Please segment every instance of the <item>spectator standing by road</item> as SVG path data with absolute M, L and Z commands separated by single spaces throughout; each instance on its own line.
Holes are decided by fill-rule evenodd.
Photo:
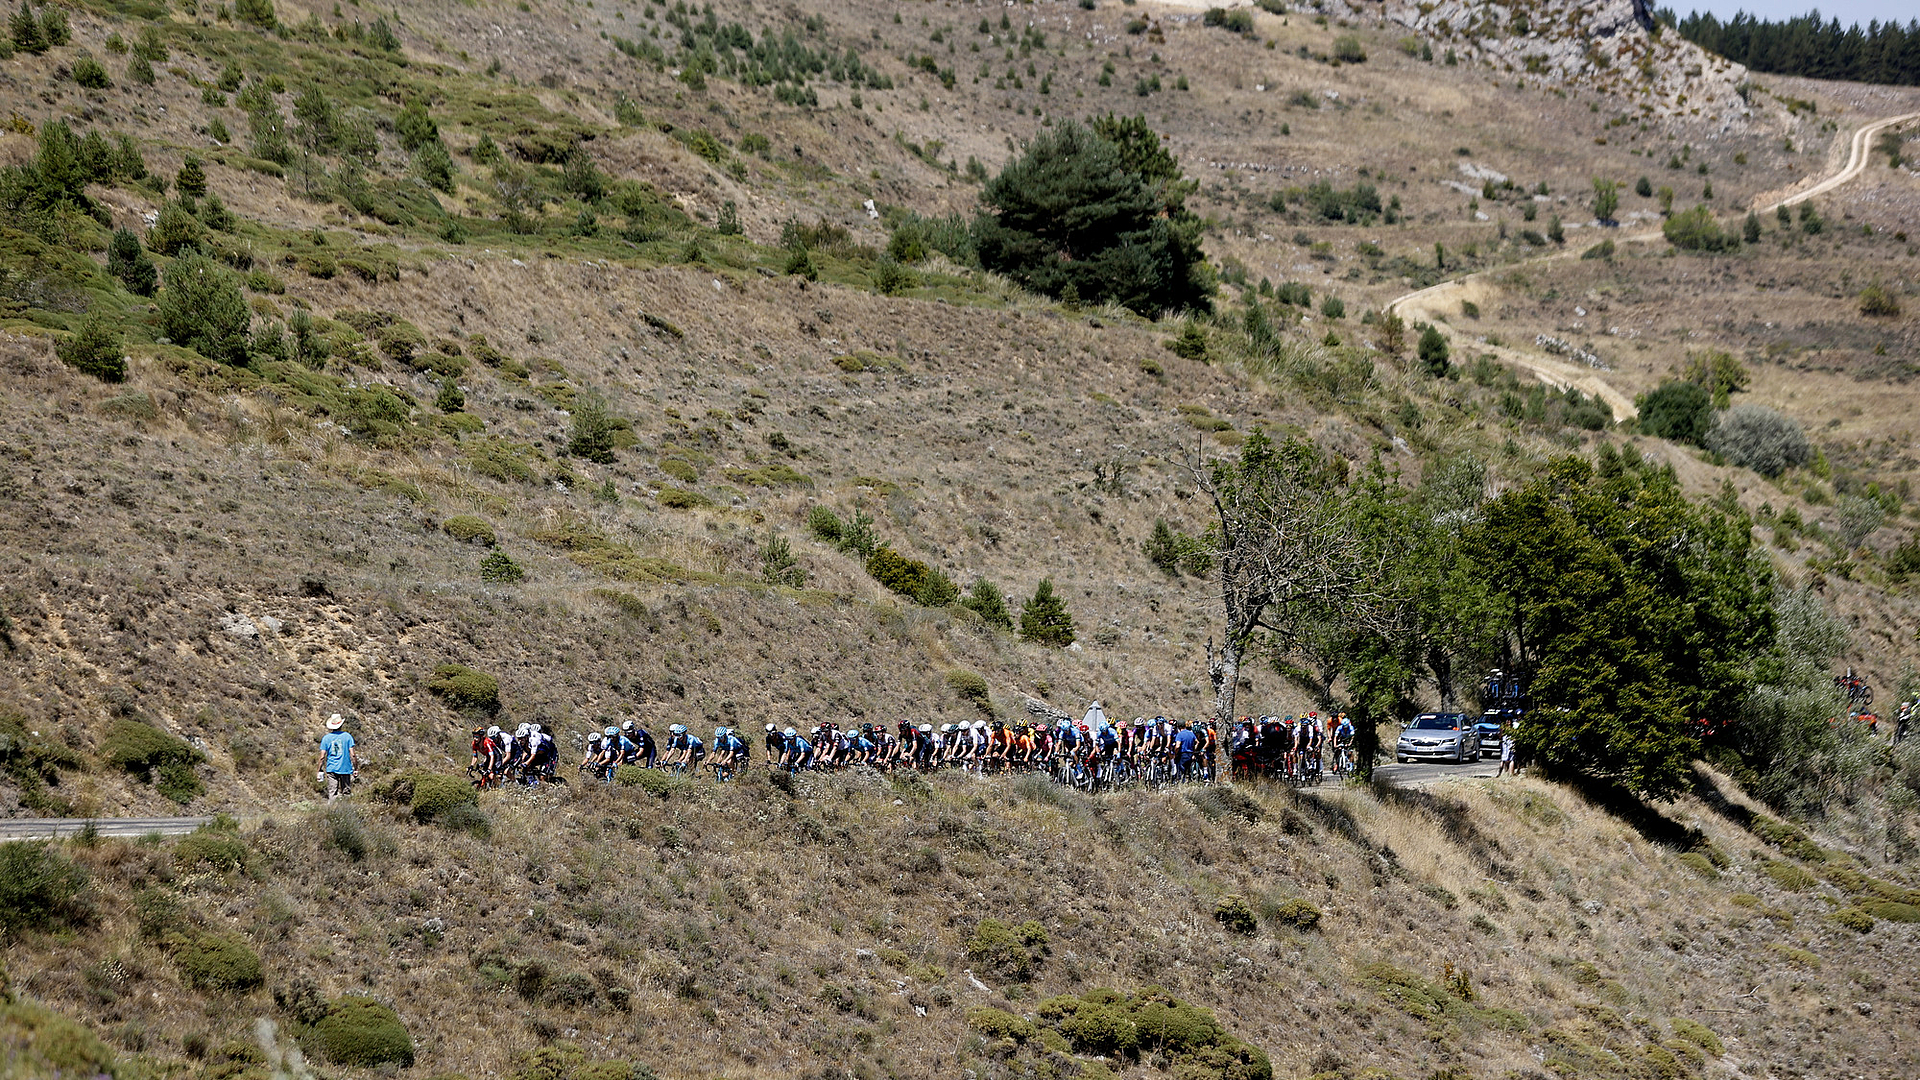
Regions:
M 1517 768 L 1515 764 L 1514 726 L 1510 723 L 1502 727 L 1500 751 L 1500 764 L 1497 775 L 1517 774 Z
M 326 784 L 326 797 L 329 802 L 349 795 L 357 765 L 354 740 L 351 734 L 343 730 L 344 718 L 336 713 L 329 717 L 327 724 L 327 734 L 320 739 L 322 771 Z

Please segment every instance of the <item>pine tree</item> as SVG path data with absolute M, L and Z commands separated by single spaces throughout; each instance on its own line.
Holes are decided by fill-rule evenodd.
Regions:
M 1143 543 L 1143 552 L 1155 566 L 1172 576 L 1179 576 L 1179 546 L 1173 531 L 1163 519 L 1156 519 L 1150 538 Z
M 108 272 L 123 283 L 128 292 L 141 296 L 152 296 L 158 283 L 158 273 L 154 263 L 146 254 L 137 235 L 129 229 L 122 228 L 115 231 L 108 247 Z
M 207 189 L 206 176 L 202 165 L 197 156 L 188 154 L 176 177 L 176 188 L 182 194 L 197 198 L 205 195 Z
M 1056 595 L 1051 579 L 1041 579 L 1032 598 L 1023 608 L 1020 623 L 1020 636 L 1024 640 L 1038 644 L 1063 648 L 1073 643 L 1075 639 L 1073 621 L 1063 601 Z
M 9 22 L 10 35 L 16 47 L 24 51 L 37 54 L 45 52 L 49 46 L 42 30 L 40 22 L 30 6 L 23 0 L 22 4 L 11 16 Z
M 989 579 L 981 578 L 974 583 L 968 596 L 960 601 L 961 606 L 977 613 L 988 625 L 1007 630 L 1012 629 L 1012 619 L 1005 606 L 1003 594 Z
M 1750 211 L 1745 220 L 1743 227 L 1743 239 L 1748 244 L 1755 244 L 1761 239 L 1761 225 L 1756 213 Z

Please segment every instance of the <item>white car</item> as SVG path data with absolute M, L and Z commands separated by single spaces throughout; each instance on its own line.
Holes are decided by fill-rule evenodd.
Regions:
M 1396 747 L 1396 762 L 1405 763 L 1414 760 L 1437 760 L 1463 764 L 1478 759 L 1480 752 L 1480 737 L 1464 713 L 1428 713 L 1417 716 L 1399 736 Z

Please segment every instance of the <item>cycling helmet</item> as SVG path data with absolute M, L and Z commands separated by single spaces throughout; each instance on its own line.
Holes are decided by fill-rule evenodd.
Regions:
M 932 729 L 932 725 L 929 723 L 924 723 L 919 726 L 919 731 L 924 734 L 927 733 L 931 733 Z
M 487 730 L 487 735 L 491 737 L 501 735 L 501 729 L 497 726 L 490 726 Z
M 684 734 L 687 730 L 684 724 L 672 724 L 669 729 L 671 734 Z
M 530 725 L 523 723 L 518 726 L 515 733 L 516 737 L 525 738 L 530 732 Z
M 772 723 L 768 723 L 765 728 L 766 732 L 771 733 L 775 732 L 777 729 L 776 725 Z
M 587 733 L 586 740 L 589 744 L 601 742 L 602 736 L 600 732 L 595 731 Z
M 531 723 L 529 726 L 531 733 L 541 733 L 543 729 L 539 723 Z
M 613 727 L 609 727 L 604 730 L 604 736 L 609 739 L 617 737 L 619 733 L 617 729 Z
M 724 737 L 727 733 L 728 729 L 724 727 L 715 727 L 713 736 L 716 740 Z
M 796 737 L 798 733 L 794 727 L 788 726 L 790 727 L 785 728 L 783 733 L 785 737 L 790 738 Z
M 1082 733 L 1088 733 L 1090 730 L 1089 726 L 1083 723 L 1078 726 L 1078 731 Z
M 636 726 L 634 721 L 630 719 L 623 722 L 621 728 L 623 731 L 632 732 Z

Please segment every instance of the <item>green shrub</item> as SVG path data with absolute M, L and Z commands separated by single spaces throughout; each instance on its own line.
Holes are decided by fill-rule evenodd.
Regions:
M 471 515 L 457 515 L 446 520 L 441 527 L 448 535 L 461 542 L 476 543 L 491 547 L 497 545 L 497 536 L 492 526 L 484 519 Z
M 1037 1010 L 1038 1020 L 1063 1034 L 1075 1052 L 1135 1059 L 1148 1047 L 1170 1059 L 1171 1072 L 1182 1080 L 1272 1080 L 1272 1064 L 1265 1054 L 1228 1033 L 1210 1011 L 1186 1003 L 1157 987 L 1148 985 L 1124 997 L 1108 989 L 1091 990 L 1079 998 L 1064 995 L 1042 1001 Z
M 1272 914 L 1273 921 L 1289 926 L 1300 931 L 1311 931 L 1316 929 L 1323 916 L 1322 911 L 1309 901 L 1302 898 L 1291 898 L 1281 903 Z
M 1024 981 L 1030 977 L 1047 952 L 1048 938 L 1044 928 L 1037 921 L 1029 920 L 1016 927 L 992 918 L 986 918 L 979 923 L 974 934 L 966 942 L 967 953 L 975 963 Z
M 204 236 L 204 229 L 198 218 L 177 201 L 169 201 L 163 205 L 147 237 L 147 247 L 161 255 L 177 257 L 196 247 Z
M 1677 1039 L 1690 1043 L 1710 1055 L 1717 1057 L 1725 1054 L 1725 1048 L 1721 1040 L 1706 1026 L 1695 1021 L 1683 1018 L 1676 1018 L 1671 1024 L 1674 1035 Z
M 119 383 L 125 381 L 127 369 L 121 336 L 114 325 L 95 314 L 88 317 L 78 332 L 56 343 L 56 353 L 60 360 L 80 373 L 92 376 L 108 383 Z
M 1886 900 L 1867 900 L 1860 903 L 1860 908 L 1876 919 L 1883 921 L 1909 923 L 1920 922 L 1920 907 L 1912 904 Z
M 1012 619 L 1006 607 L 1004 596 L 996 585 L 988 579 L 982 578 L 975 581 L 966 597 L 960 600 L 961 606 L 976 613 L 989 626 L 1005 630 L 1012 630 Z
M 870 276 L 874 289 L 884 295 L 894 295 L 916 284 L 915 276 L 902 265 L 900 261 L 891 255 L 883 255 L 875 264 Z
M 1708 880 L 1716 880 L 1721 876 L 1719 871 L 1707 856 L 1698 852 L 1688 852 L 1679 856 L 1679 861 L 1702 877 Z
M 10 1077 L 75 1077 L 126 1076 L 113 1052 L 86 1027 L 32 1000 L 0 994 L 0 1046 L 6 1047 L 5 1074 Z
M 1427 325 L 1423 330 L 1417 344 L 1417 355 L 1429 373 L 1437 377 L 1444 376 L 1450 365 L 1450 348 L 1444 336 L 1433 325 Z
M 462 777 L 443 774 L 425 773 L 412 777 L 412 791 L 409 806 L 416 820 L 423 823 L 435 821 L 443 814 L 457 806 L 477 803 L 477 793 L 472 784 Z
M 331 1003 L 325 1017 L 312 1027 L 310 1039 L 311 1049 L 320 1057 L 333 1064 L 351 1067 L 371 1068 L 390 1063 L 410 1068 L 414 1061 L 414 1048 L 408 1031 L 393 1009 L 368 997 L 350 996 Z
M 1734 231 L 1721 229 L 1711 211 L 1702 204 L 1669 217 L 1663 225 L 1663 234 L 1675 248 L 1712 253 L 1737 250 L 1741 243 L 1740 238 Z
M 875 548 L 866 563 L 867 572 L 878 582 L 892 591 L 909 598 L 922 606 L 935 607 L 946 606 L 959 597 L 958 589 L 945 574 L 922 561 L 906 558 L 884 544 Z
M 1707 389 L 1689 381 L 1669 380 L 1638 399 L 1636 403 L 1639 408 L 1639 430 L 1645 434 L 1699 446 L 1706 436 L 1711 418 L 1711 395 Z
M 91 89 L 110 89 L 111 82 L 104 67 L 93 56 L 81 55 L 75 59 L 71 70 L 74 81 L 81 87 Z
M 1206 331 L 1197 321 L 1190 319 L 1184 322 L 1179 336 L 1165 342 L 1165 346 L 1176 355 L 1188 360 L 1204 362 L 1208 359 L 1208 337 Z
M 809 533 L 817 539 L 837 545 L 843 537 L 844 526 L 839 516 L 829 507 L 817 504 L 809 508 L 806 523 Z
M 1801 892 L 1809 891 L 1818 885 L 1818 880 L 1815 876 L 1794 863 L 1776 860 L 1769 860 L 1762 866 L 1763 872 L 1779 886 L 1790 891 Z
M 174 943 L 169 952 L 184 981 L 189 985 L 201 989 L 240 993 L 262 986 L 264 978 L 261 958 L 246 942 L 236 936 L 204 932 Z
M 663 486 L 657 497 L 660 506 L 671 509 L 694 509 L 714 506 L 713 500 L 704 495 L 693 491 L 671 486 Z
M 951 689 L 964 701 L 971 704 L 985 715 L 992 717 L 992 707 L 988 684 L 985 678 L 974 672 L 962 669 L 952 669 L 945 674 L 945 683 Z
M 188 743 L 145 723 L 122 717 L 113 722 L 100 749 L 100 757 L 108 763 L 141 777 L 145 782 L 154 783 L 159 791 L 168 798 L 184 804 L 205 790 L 193 767 L 205 757 Z
M 232 871 L 244 868 L 249 858 L 249 847 L 228 827 L 221 827 L 216 823 L 201 828 L 175 843 L 173 853 L 176 864 L 185 867 L 204 865 L 223 871 Z
M 1859 297 L 1859 309 L 1862 315 L 1872 317 L 1896 317 L 1902 312 L 1897 299 L 1880 281 L 1875 280 L 1863 289 Z
M 1875 920 L 1865 910 L 1855 907 L 1836 911 L 1830 917 L 1833 922 L 1845 928 L 1862 934 L 1870 932 L 1874 928 Z
M 631 765 L 622 765 L 615 770 L 615 782 L 622 786 L 636 787 L 649 794 L 662 798 L 667 798 L 683 790 L 687 785 L 687 781 L 664 771 Z
M 1343 35 L 1335 39 L 1333 49 L 1333 57 L 1343 63 L 1361 63 L 1367 59 L 1367 55 L 1358 37 L 1354 35 Z
M 10 935 L 23 930 L 48 929 L 81 921 L 85 911 L 79 904 L 79 898 L 88 881 L 84 871 L 47 843 L 38 840 L 0 844 L 0 930 Z
M 501 707 L 498 682 L 494 677 L 460 664 L 447 663 L 437 666 L 427 684 L 427 690 L 444 700 L 451 707 L 459 711 L 490 715 L 498 713 Z
M 1216 904 L 1212 917 L 1230 932 L 1251 936 L 1258 928 L 1258 922 L 1251 908 L 1243 897 L 1235 895 L 1221 897 Z
M 120 228 L 113 233 L 108 250 L 107 271 L 122 283 L 129 292 L 139 296 L 152 296 L 158 287 L 158 269 L 144 251 L 138 235 L 129 229 Z
M 503 551 L 495 549 L 481 560 L 479 571 L 482 582 L 501 584 L 509 584 L 516 583 L 524 579 L 525 573 L 522 567 Z
M 1030 1022 L 1004 1010 L 989 1006 L 973 1006 L 966 1011 L 966 1018 L 968 1026 L 990 1039 L 1011 1039 L 1022 1043 L 1035 1035 L 1035 1026 Z

